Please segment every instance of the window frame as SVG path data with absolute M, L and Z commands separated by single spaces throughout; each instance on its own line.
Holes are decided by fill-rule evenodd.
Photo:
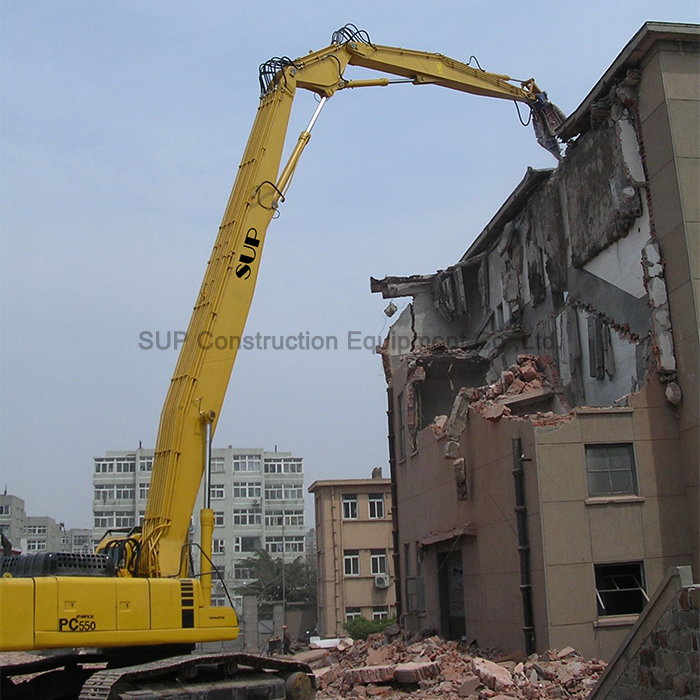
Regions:
M 344 564 L 343 569 L 345 577 L 357 577 L 361 575 L 360 560 L 359 550 L 345 550 L 343 554 L 343 562 Z
M 348 622 L 355 619 L 362 617 L 362 611 L 360 607 L 345 607 L 345 621 Z
M 630 562 L 604 563 L 594 564 L 594 583 L 598 618 L 603 619 L 611 617 L 640 614 L 649 600 L 649 596 L 646 591 L 646 581 L 644 561 L 632 561 Z M 631 593 L 638 591 L 643 602 L 638 610 L 619 610 L 620 605 L 629 608 L 629 601 L 619 602 L 619 593 Z M 614 581 L 614 579 L 624 579 L 632 577 L 635 586 L 623 588 L 619 585 L 622 581 Z M 613 580 L 615 586 L 611 588 L 601 588 L 606 580 Z M 631 571 L 634 566 L 637 571 Z
M 372 620 L 376 621 L 381 620 L 385 620 L 389 618 L 389 606 L 373 606 L 372 611 Z
M 368 515 L 369 519 L 376 520 L 384 519 L 386 516 L 385 500 L 383 492 L 382 494 L 369 494 L 368 499 Z M 380 504 L 381 515 L 378 515 L 376 506 Z M 374 515 L 373 512 L 373 506 L 375 506 L 374 511 Z
M 634 443 L 629 441 L 613 443 L 594 443 L 584 444 L 587 488 L 589 498 L 595 498 L 639 495 L 639 488 L 637 474 Z M 610 454 L 605 455 L 599 454 L 604 450 L 612 451 L 616 448 L 624 449 L 629 459 L 628 467 L 621 469 L 612 467 Z M 628 474 L 631 482 L 631 489 L 620 490 L 613 487 L 613 476 L 615 474 Z M 592 475 L 601 475 L 605 473 L 608 477 L 609 490 L 600 490 L 597 485 L 593 485 Z M 599 462 L 605 459 L 606 469 L 594 468 L 594 460 Z M 597 450 L 599 455 L 593 455 Z
M 386 550 L 370 550 L 370 573 L 375 576 L 388 574 L 388 559 Z
M 342 520 L 358 520 L 359 518 L 358 498 L 357 494 L 342 494 Z

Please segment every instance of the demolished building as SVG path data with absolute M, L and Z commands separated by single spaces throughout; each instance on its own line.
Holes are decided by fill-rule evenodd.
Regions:
M 387 381 L 397 606 L 408 631 L 435 629 L 444 637 L 529 653 L 571 645 L 588 657 L 610 659 L 670 566 L 692 565 L 696 581 L 700 573 L 698 351 L 700 254 L 700 26 L 648 22 L 641 28 L 561 129 L 567 152 L 555 170 L 530 170 L 457 264 L 433 274 L 371 280 L 371 289 L 389 299 L 412 297 L 379 349 Z

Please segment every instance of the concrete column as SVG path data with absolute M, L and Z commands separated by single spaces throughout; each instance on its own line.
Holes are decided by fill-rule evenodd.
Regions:
M 254 596 L 243 596 L 243 614 L 242 616 L 244 651 L 251 653 L 259 653 L 258 622 L 258 613 L 257 598 Z
M 284 607 L 280 604 L 275 604 L 273 607 L 273 636 L 281 638 L 283 633 L 282 627 L 285 623 L 284 616 Z

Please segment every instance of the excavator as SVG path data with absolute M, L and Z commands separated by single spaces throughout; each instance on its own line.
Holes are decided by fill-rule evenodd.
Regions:
M 532 79 L 520 82 L 437 54 L 373 44 L 367 32 L 348 24 L 333 34 L 330 46 L 297 59 L 277 56 L 259 66 L 261 95 L 257 113 L 196 302 L 161 414 L 144 524 L 126 531 L 108 531 L 94 554 L 40 552 L 3 557 L 0 561 L 0 651 L 65 650 L 39 657 L 37 661 L 4 667 L 0 676 L 3 700 L 34 698 L 38 700 L 169 698 L 286 698 L 308 700 L 315 693 L 311 668 L 288 658 L 239 653 L 192 653 L 198 644 L 238 638 L 239 622 L 233 606 L 212 606 L 212 579 L 221 578 L 212 563 L 214 515 L 209 502 L 212 441 L 236 356 L 237 343 L 211 343 L 214 338 L 241 338 L 252 299 L 267 229 L 285 198 L 293 175 L 324 104 L 337 93 L 350 89 L 408 83 L 418 86 L 431 85 L 520 103 L 529 108 L 538 141 L 558 157 L 557 130 L 564 117 Z M 292 103 L 299 88 L 316 93 L 318 104 L 307 128 L 301 133 L 285 165 L 280 168 Z M 203 478 L 205 503 L 200 513 L 200 542 L 190 542 L 190 521 Z M 349 65 L 385 74 L 367 79 L 351 79 L 344 76 Z M 199 570 L 193 566 L 194 553 L 199 552 Z

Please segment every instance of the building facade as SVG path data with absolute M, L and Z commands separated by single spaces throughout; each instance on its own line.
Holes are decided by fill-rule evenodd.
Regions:
M 394 582 L 391 481 L 380 477 L 382 472 L 377 472 L 373 479 L 331 480 L 316 481 L 308 488 L 315 498 L 315 529 L 316 533 L 318 612 L 318 630 L 321 635 L 333 637 L 345 634 L 343 624 L 353 618 L 363 616 L 368 619 L 384 619 L 396 616 L 396 603 Z
M 693 565 L 695 581 L 700 575 L 698 351 L 700 255 L 700 63 L 698 26 L 648 23 L 639 31 L 559 131 L 568 144 L 557 169 L 529 172 L 457 264 L 433 274 L 372 280 L 372 289 L 387 298 L 413 297 L 391 329 L 381 352 L 388 386 L 390 463 L 396 492 L 394 516 L 399 535 L 397 585 L 402 620 L 411 632 L 435 626 L 445 636 L 528 653 L 571 645 L 586 656 L 610 659 L 670 566 Z
M 286 452 L 269 452 L 255 448 L 229 448 L 212 449 L 211 507 L 216 516 L 212 547 L 214 563 L 229 590 L 251 580 L 251 571 L 243 562 L 261 549 L 290 562 L 305 556 L 306 531 L 304 522 L 303 481 L 303 459 Z M 111 528 L 130 528 L 143 522 L 153 466 L 154 450 L 139 449 L 134 451 L 110 451 L 103 457 L 94 458 L 94 492 L 93 511 L 96 542 Z M 198 513 L 203 506 L 202 487 L 198 496 L 191 527 L 191 539 L 198 542 L 200 527 Z M 213 604 L 228 604 L 223 587 L 216 582 L 212 594 Z
M 66 530 L 64 525 L 47 516 L 27 516 L 25 509 L 25 503 L 23 499 L 9 494 L 2 494 L 0 498 L 0 532 L 11 542 L 13 552 L 26 553 L 46 551 L 61 552 L 76 552 L 91 553 L 93 549 L 93 541 L 92 530 L 79 528 Z

